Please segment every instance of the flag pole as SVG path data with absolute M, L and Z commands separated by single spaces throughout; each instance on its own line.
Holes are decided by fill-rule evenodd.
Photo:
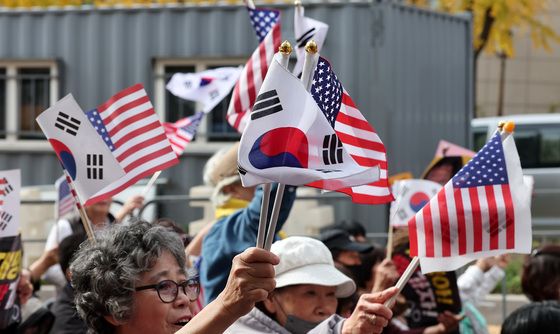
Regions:
M 253 1 L 254 0 L 246 0 L 245 3 L 246 1 L 246 6 L 249 8 L 253 10 L 255 9 L 255 5 Z
M 158 171 L 154 173 L 149 181 L 146 185 L 141 194 L 142 196 L 143 197 L 147 197 L 146 196 L 151 189 L 152 187 L 155 183 L 157 179 L 160 175 L 162 171 Z
M 416 255 L 410 263 L 403 274 L 395 285 L 398 289 L 400 293 L 407 282 L 415 271 L 419 264 L 419 259 Z M 508 136 L 512 134 L 515 128 L 515 123 L 510 121 L 508 122 L 500 122 L 498 126 L 498 130 L 500 133 L 503 142 Z M 384 306 L 388 307 L 392 306 L 398 294 L 392 297 L 384 303 Z
M 399 208 L 400 203 L 402 199 L 402 197 L 395 205 L 395 210 L 391 216 L 390 217 L 388 229 L 388 234 L 386 252 L 386 259 L 390 260 L 392 259 L 393 247 L 393 239 L 394 229 L 392 225 L 392 221 L 393 221 Z
M 72 193 L 76 201 L 76 206 L 79 212 L 81 220 L 89 240 L 95 243 L 96 242 L 92 227 L 91 222 L 88 217 L 82 204 L 82 202 L 74 186 L 72 179 L 66 170 L 67 169 L 63 169 L 68 183 Z
M 317 48 L 317 44 L 312 40 L 306 44 L 306 56 L 304 62 L 301 81 L 308 92 L 311 84 L 314 71 L 318 59 Z M 273 207 L 270 225 L 267 232 L 267 236 L 265 244 L 265 249 L 270 250 L 274 237 L 283 195 L 285 188 L 285 184 L 279 183 L 278 186 Z
M 257 248 L 264 248 L 265 242 L 266 228 L 268 220 L 268 213 L 269 203 L 271 191 L 271 183 L 267 183 L 263 185 L 263 198 L 261 204 L 258 232 L 257 235 Z M 288 41 L 284 41 L 279 47 L 279 51 L 281 54 L 280 64 L 287 69 L 289 62 L 289 58 L 292 51 L 291 45 Z

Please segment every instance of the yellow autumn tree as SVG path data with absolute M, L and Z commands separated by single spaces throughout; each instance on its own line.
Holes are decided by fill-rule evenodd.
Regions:
M 501 58 L 502 62 L 501 66 L 498 113 L 500 115 L 503 102 L 503 81 L 506 58 L 515 57 L 515 47 L 513 37 L 515 33 L 529 33 L 534 48 L 540 48 L 549 51 L 551 43 L 560 43 L 560 37 L 546 21 L 546 14 L 550 1 L 558 0 L 437 0 L 436 2 L 428 0 L 408 0 L 409 4 L 423 7 L 434 6 L 439 10 L 450 13 L 471 12 L 473 21 L 474 74 L 474 78 L 476 83 L 476 75 L 477 61 L 481 52 L 484 51 L 497 56 Z

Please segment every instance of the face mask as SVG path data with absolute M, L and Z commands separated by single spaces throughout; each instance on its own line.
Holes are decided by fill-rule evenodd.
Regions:
M 321 322 L 310 322 L 297 317 L 292 315 L 288 315 L 287 318 L 285 326 L 284 326 L 286 330 L 293 334 L 305 334 L 307 333 L 317 326 Z

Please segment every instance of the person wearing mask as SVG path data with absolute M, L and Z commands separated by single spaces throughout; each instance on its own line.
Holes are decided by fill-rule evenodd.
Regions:
M 255 334 L 260 333 L 283 334 L 364 334 L 381 333 L 392 316 L 391 310 L 382 304 L 397 293 L 397 289 L 393 287 L 378 293 L 364 294 L 360 297 L 354 310 L 347 319 L 335 314 L 339 298 L 344 298 L 352 295 L 356 289 L 354 281 L 336 269 L 331 253 L 323 243 L 313 238 L 295 236 L 274 242 L 271 251 L 279 257 L 279 263 L 274 267 L 276 286 L 264 301 L 260 302 L 246 315 L 237 320 L 225 333 L 230 334 Z
M 214 187 L 212 198 L 216 213 L 216 221 L 210 226 L 195 236 L 189 248 L 196 249 L 197 243 L 201 245 L 200 277 L 206 305 L 215 299 L 225 286 L 229 269 L 233 258 L 246 249 L 256 245 L 261 205 L 263 194 L 262 188 L 250 187 L 246 188 L 242 186 L 241 181 L 237 168 L 237 155 L 239 143 L 235 143 L 230 149 L 218 151 L 207 163 L 204 170 L 204 178 L 206 183 Z M 276 231 L 277 233 L 286 221 L 295 200 L 296 187 L 286 186 L 281 205 Z M 271 190 L 269 213 L 270 218 L 277 187 L 275 184 Z

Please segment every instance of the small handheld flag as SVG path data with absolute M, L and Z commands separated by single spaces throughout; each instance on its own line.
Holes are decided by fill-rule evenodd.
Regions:
M 242 71 L 238 82 L 236 83 L 227 113 L 227 119 L 229 124 L 239 132 L 243 132 L 249 119 L 249 115 L 254 105 L 264 79 L 267 73 L 269 65 L 276 51 L 281 43 L 281 33 L 280 12 L 275 10 L 248 7 L 250 19 L 260 43 L 251 56 Z
M 529 253 L 531 248 L 531 229 L 530 194 L 524 182 L 519 158 L 513 136 L 509 136 L 502 141 L 501 135 L 497 132 L 490 140 L 430 201 L 408 222 L 411 256 L 419 256 L 422 273 L 454 270 L 475 259 L 510 252 Z
M 198 102 L 203 104 L 203 112 L 209 112 L 228 95 L 241 73 L 242 67 L 221 67 L 219 68 L 207 70 L 196 73 L 175 73 L 165 87 L 172 93 L 181 98 Z
M 204 115 L 204 112 L 198 112 L 191 116 L 182 119 L 174 123 L 170 123 L 164 122 L 163 125 L 166 134 L 175 153 L 179 156 L 183 153 L 186 147 L 193 139 L 196 133 L 197 129 L 201 122 Z

